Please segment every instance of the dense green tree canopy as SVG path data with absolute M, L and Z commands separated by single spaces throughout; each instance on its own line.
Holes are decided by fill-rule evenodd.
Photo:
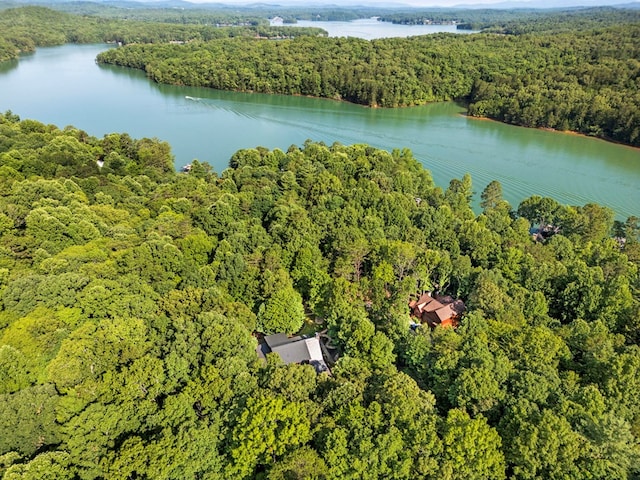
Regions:
M 167 23 L 167 14 L 158 17 L 144 16 L 137 22 L 135 14 L 131 15 L 131 9 L 125 9 L 129 14 L 124 17 L 115 15 L 108 19 L 85 15 L 73 15 L 43 7 L 30 6 L 20 8 L 0 9 L 0 61 L 18 58 L 18 54 L 32 52 L 37 46 L 49 46 L 67 43 L 178 43 L 227 37 L 244 36 L 266 38 L 288 38 L 296 36 L 311 35 L 315 36 L 327 33 L 317 28 L 295 28 L 287 26 L 268 26 L 254 19 L 241 19 L 226 15 L 216 21 L 188 22 L 177 22 Z
M 402 23 L 453 22 L 484 28 L 484 33 L 471 35 L 440 34 L 402 39 L 361 40 L 354 38 L 325 38 L 321 29 L 266 25 L 266 17 L 277 13 L 268 9 L 239 12 L 176 11 L 145 9 L 131 11 L 96 7 L 98 11 L 83 11 L 80 5 L 81 17 L 37 6 L 0 10 L 0 60 L 12 59 L 39 46 L 99 42 L 133 44 L 124 49 L 112 49 L 98 56 L 101 62 L 142 69 L 157 82 L 240 91 L 302 95 L 339 99 L 371 106 L 392 107 L 418 105 L 433 101 L 456 100 L 467 102 L 469 114 L 524 126 L 574 131 L 632 145 L 640 145 L 640 100 L 637 82 L 640 54 L 637 40 L 640 18 L 636 9 L 587 9 L 568 11 L 437 10 L 422 15 L 414 10 L 382 18 Z M 376 14 L 365 9 L 343 10 L 338 15 L 324 9 L 281 13 L 296 18 L 362 18 Z M 64 145 L 53 146 L 52 157 L 78 148 L 67 139 Z M 122 161 L 117 151 L 104 160 L 119 168 Z M 78 153 L 75 162 L 86 161 Z
M 123 133 L 95 138 L 73 127 L 62 129 L 8 113 L 0 115 L 0 299 L 0 477 L 5 478 L 168 478 L 368 479 L 463 478 L 636 478 L 640 473 L 640 428 L 639 267 L 637 218 L 615 224 L 611 211 L 597 205 L 571 206 L 535 196 L 513 209 L 501 199 L 499 184 L 490 183 L 482 195 L 483 213 L 472 211 L 473 181 L 468 175 L 440 188 L 407 149 L 386 152 L 366 145 L 327 145 L 310 141 L 283 151 L 259 147 L 238 151 L 221 174 L 198 162 L 192 174 L 173 172 L 170 146 L 158 139 L 134 139 Z M 257 356 L 258 333 L 299 333 L 309 335 L 320 329 L 331 338 L 325 348 L 336 355 L 329 375 L 304 364 L 285 364 L 275 355 Z M 412 325 L 407 302 L 423 288 L 462 299 L 468 306 L 458 329 Z M 550 222 L 558 229 L 543 241 L 532 239 L 530 226 Z
M 250 38 L 226 38 L 183 45 L 132 45 L 102 53 L 97 57 L 100 62 L 143 69 L 155 82 L 208 87 L 227 90 L 314 96 L 343 100 L 374 107 L 393 107 L 417 105 L 435 101 L 456 100 L 466 101 L 470 115 L 491 118 L 523 126 L 575 131 L 633 145 L 640 145 L 640 100 L 637 82 L 640 53 L 637 40 L 640 25 L 637 15 L 630 13 L 618 22 L 607 22 L 607 13 L 603 13 L 605 26 L 594 24 L 587 27 L 575 20 L 574 29 L 546 30 L 515 34 L 487 33 L 468 35 L 440 34 L 406 38 L 379 39 L 370 41 L 354 38 L 323 38 L 308 36 L 276 42 Z

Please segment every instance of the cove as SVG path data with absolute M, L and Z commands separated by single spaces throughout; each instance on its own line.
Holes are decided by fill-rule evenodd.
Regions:
M 435 182 L 444 189 L 451 178 L 459 178 L 467 172 L 472 175 L 476 197 L 492 179 L 502 182 L 505 198 L 515 207 L 525 198 L 532 195 L 549 196 L 564 204 L 579 205 L 594 202 L 612 208 L 620 220 L 640 213 L 640 150 L 590 138 L 512 126 L 465 117 L 463 107 L 450 102 L 402 109 L 373 109 L 329 100 L 273 95 L 247 94 L 159 85 L 148 80 L 143 72 L 95 64 L 95 57 L 106 45 L 67 45 L 42 49 L 17 61 L 0 64 L 0 111 L 11 110 L 23 119 L 30 118 L 62 127 L 72 125 L 98 137 L 113 132 L 127 132 L 133 137 L 156 137 L 171 143 L 178 169 L 196 159 L 208 162 L 219 172 L 225 169 L 232 154 L 239 149 L 261 146 L 286 150 L 290 145 L 300 145 L 307 139 L 328 143 L 365 143 L 388 150 L 407 147 L 432 172 Z
M 382 22 L 374 18 L 361 19 L 350 21 L 305 21 L 301 20 L 290 26 L 307 27 L 315 27 L 324 29 L 330 37 L 355 37 L 369 40 L 381 38 L 402 37 L 440 33 L 466 34 L 477 33 L 477 31 L 457 29 L 456 25 L 443 25 L 439 24 L 431 25 L 410 25 L 394 24 L 390 22 Z

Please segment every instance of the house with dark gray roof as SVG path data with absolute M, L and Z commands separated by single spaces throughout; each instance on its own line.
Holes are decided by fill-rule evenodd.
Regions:
M 277 353 L 285 364 L 297 363 L 298 364 L 309 364 L 315 367 L 317 373 L 329 371 L 322 354 L 322 350 L 318 336 L 308 337 L 294 336 L 296 337 L 289 337 L 283 333 L 265 336 L 261 345 L 261 352 L 264 356 L 268 353 Z

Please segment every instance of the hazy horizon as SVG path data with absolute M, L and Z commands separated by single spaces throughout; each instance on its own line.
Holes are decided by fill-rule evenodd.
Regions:
M 569 6 L 606 6 L 639 3 L 640 0 L 563 0 L 556 1 L 548 0 L 375 0 L 371 1 L 359 0 L 185 0 L 191 3 L 211 3 L 235 5 L 244 5 L 260 3 L 276 5 L 286 5 L 307 6 L 311 7 L 324 5 L 345 7 L 350 6 L 399 6 L 422 7 L 476 7 L 502 5 L 518 6 L 536 8 L 564 7 Z
M 310 0 L 247 0 L 185 0 L 191 3 L 209 3 L 232 4 L 253 4 L 257 3 L 274 4 L 293 4 L 315 6 L 326 4 L 326 5 L 347 6 L 358 6 L 381 5 L 391 4 L 424 7 L 466 5 L 486 5 L 490 4 L 503 3 L 504 0 L 436 0 L 431 1 L 411 0 L 379 0 L 369 1 L 347 0 Z M 527 0 L 514 0 L 518 3 L 531 3 Z

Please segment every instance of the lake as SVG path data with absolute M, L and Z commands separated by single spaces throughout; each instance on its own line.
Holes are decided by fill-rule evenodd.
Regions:
M 405 37 L 438 33 L 444 32 L 449 33 L 465 34 L 476 33 L 475 31 L 467 30 L 458 30 L 455 25 L 408 25 L 394 24 L 390 22 L 382 22 L 374 18 L 352 20 L 354 21 L 306 21 L 300 20 L 295 24 L 287 26 L 308 27 L 315 27 L 324 29 L 330 37 L 355 37 L 369 40 L 380 38 Z
M 0 63 L 0 111 L 11 110 L 23 119 L 30 118 L 62 127 L 72 125 L 98 137 L 113 132 L 126 132 L 135 137 L 157 137 L 172 144 L 177 169 L 196 158 L 209 163 L 219 172 L 226 168 L 229 158 L 238 149 L 259 146 L 286 150 L 292 144 L 300 145 L 307 139 L 332 143 L 365 143 L 388 150 L 408 147 L 432 174 L 437 184 L 445 188 L 451 178 L 459 178 L 467 172 L 472 175 L 477 196 L 492 179 L 502 182 L 505 198 L 515 207 L 525 198 L 534 194 L 552 197 L 564 204 L 581 205 L 594 202 L 611 207 L 620 219 L 640 214 L 640 150 L 585 137 L 517 127 L 465 117 L 463 108 L 451 102 L 401 109 L 375 109 L 329 100 L 273 95 L 232 93 L 200 88 L 186 88 L 158 85 L 148 80 L 143 72 L 95 64 L 96 53 L 110 47 L 103 45 L 66 45 L 42 49 L 15 62 Z

